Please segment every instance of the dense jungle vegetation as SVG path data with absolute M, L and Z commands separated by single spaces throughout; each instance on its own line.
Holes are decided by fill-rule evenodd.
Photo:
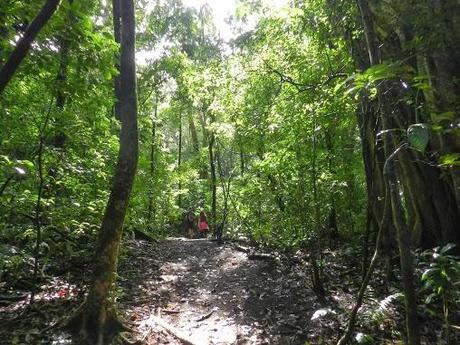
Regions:
M 44 334 L 67 328 L 89 344 L 106 344 L 122 340 L 114 335 L 127 328 L 123 314 L 124 274 L 117 274 L 118 260 L 129 262 L 146 276 L 138 257 L 123 250 L 147 240 L 153 248 L 163 248 L 166 237 L 198 237 L 197 229 L 189 232 L 187 222 L 204 210 L 208 215 L 210 231 L 204 248 L 190 242 L 198 252 L 230 243 L 256 260 L 272 260 L 281 267 L 297 260 L 305 275 L 305 290 L 311 291 L 321 308 L 322 328 L 330 316 L 338 318 L 327 337 L 307 339 L 300 322 L 289 344 L 455 344 L 460 342 L 460 263 L 458 258 L 460 239 L 460 3 L 456 0 L 286 0 L 280 7 L 263 0 L 235 0 L 235 11 L 227 19 L 233 38 L 223 40 L 214 20 L 212 5 L 187 6 L 179 0 L 30 0 L 1 0 L 0 9 L 0 332 L 6 344 L 53 343 Z M 33 334 L 17 320 L 60 297 L 72 304 L 62 306 L 64 316 L 54 323 L 37 325 Z M 62 280 L 78 286 L 80 293 L 59 292 L 54 298 L 44 292 L 50 284 L 61 289 Z M 260 344 L 255 341 L 236 336 L 235 344 Z M 333 307 L 343 298 L 349 300 L 343 309 Z M 188 341 L 163 325 L 182 344 Z M 367 303 L 373 303 L 373 313 L 363 313 Z

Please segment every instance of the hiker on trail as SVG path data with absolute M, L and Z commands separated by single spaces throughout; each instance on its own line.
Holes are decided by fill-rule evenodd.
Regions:
M 190 209 L 184 215 L 182 223 L 182 227 L 185 234 L 187 236 L 190 238 L 194 238 L 195 226 L 195 216 L 192 210 Z
M 206 238 L 209 227 L 207 217 L 205 212 L 203 211 L 201 211 L 198 220 L 198 226 L 200 233 L 200 237 L 205 238 Z

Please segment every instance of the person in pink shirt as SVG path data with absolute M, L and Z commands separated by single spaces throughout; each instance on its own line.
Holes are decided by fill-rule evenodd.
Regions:
M 205 212 L 203 211 L 201 211 L 198 220 L 198 226 L 200 233 L 200 237 L 206 238 L 207 235 L 207 231 L 209 230 L 209 227 L 207 217 Z

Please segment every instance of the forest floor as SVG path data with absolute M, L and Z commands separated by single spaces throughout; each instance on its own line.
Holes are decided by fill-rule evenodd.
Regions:
M 321 307 L 313 293 L 308 287 L 308 279 L 305 269 L 298 266 L 283 264 L 273 255 L 252 255 L 235 249 L 235 245 L 228 243 L 221 245 L 207 240 L 193 239 L 167 239 L 155 247 L 143 242 L 132 243 L 137 253 L 135 262 L 126 258 L 121 265 L 125 297 L 120 301 L 127 319 L 132 321 L 141 338 L 148 344 L 182 344 L 180 337 L 196 344 L 302 344 L 312 335 L 317 335 L 315 323 L 310 320 L 315 310 Z M 138 278 L 141 271 L 145 279 L 141 283 Z
M 322 300 L 317 298 L 311 288 L 310 269 L 307 256 L 301 254 L 289 255 L 242 246 L 231 242 L 220 244 L 204 239 L 169 238 L 156 243 L 139 240 L 125 240 L 121 255 L 118 280 L 117 303 L 126 323 L 134 331 L 127 336 L 136 344 L 156 345 L 161 344 L 194 344 L 198 345 L 225 344 L 255 345 L 268 344 L 286 345 L 321 344 L 334 344 L 344 329 L 360 280 L 357 257 L 353 248 L 342 247 L 336 251 L 324 251 L 327 297 Z M 84 267 L 80 267 L 80 277 L 63 276 L 50 278 L 36 297 L 34 304 L 28 304 L 27 298 L 0 304 L 0 344 L 70 344 L 69 337 L 51 326 L 71 312 L 81 301 L 86 289 L 85 282 L 89 276 Z M 397 344 L 393 339 L 401 339 L 400 328 L 403 324 L 399 294 L 388 290 L 388 284 L 382 279 L 376 278 L 370 288 L 358 322 L 357 339 L 363 342 L 366 333 L 374 336 L 371 343 Z M 343 262 L 354 262 L 356 267 L 344 266 Z

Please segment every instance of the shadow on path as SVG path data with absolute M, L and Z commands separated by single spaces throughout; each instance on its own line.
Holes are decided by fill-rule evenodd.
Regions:
M 314 311 L 320 307 L 314 295 L 308 287 L 309 280 L 306 268 L 271 260 L 250 260 L 245 253 L 236 250 L 229 242 L 222 245 L 206 240 L 192 240 L 181 238 L 170 238 L 155 245 L 140 241 L 133 241 L 128 244 L 128 250 L 121 262 L 120 271 L 121 286 L 124 294 L 120 302 L 126 318 L 136 328 L 139 338 L 148 344 L 182 344 L 159 324 L 158 320 L 173 328 L 181 336 L 198 345 L 215 344 L 304 344 L 314 332 L 315 324 L 310 320 Z

